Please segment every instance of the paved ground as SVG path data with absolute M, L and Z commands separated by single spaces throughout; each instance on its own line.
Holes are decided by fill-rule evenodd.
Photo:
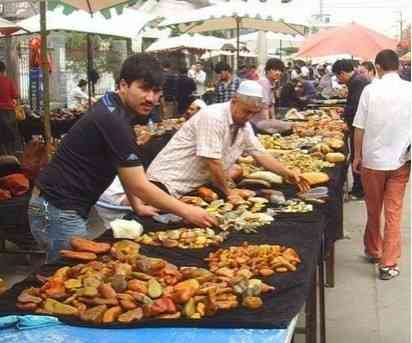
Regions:
M 346 239 L 336 242 L 336 287 L 326 290 L 326 318 L 327 342 L 332 343 L 406 343 L 411 341 L 411 253 L 410 249 L 411 241 L 411 199 L 409 186 L 408 195 L 405 200 L 402 225 L 403 249 L 400 263 L 401 275 L 393 280 L 385 281 L 377 280 L 377 272 L 374 266 L 365 262 L 362 255 L 363 248 L 362 241 L 365 218 L 365 209 L 364 202 L 355 201 L 346 203 L 344 210 L 344 223 Z M 304 339 L 301 335 L 297 335 L 295 343 L 303 343 Z
M 403 246 L 403 252 L 400 265 L 401 274 L 398 278 L 388 281 L 377 280 L 375 266 L 366 263 L 362 257 L 362 236 L 365 219 L 364 202 L 350 202 L 345 204 L 345 230 L 346 238 L 336 243 L 336 287 L 332 289 L 327 289 L 326 295 L 327 335 L 327 342 L 332 343 L 405 343 L 411 341 L 411 306 L 410 244 L 411 230 L 411 223 L 410 218 L 411 208 L 410 187 L 406 199 L 402 224 Z M 26 266 L 21 266 L 25 258 L 10 256 L 0 255 L 0 274 L 6 277 L 7 282 L 11 284 L 23 279 L 31 269 Z M 295 338 L 295 343 L 304 343 L 303 336 L 299 335 Z

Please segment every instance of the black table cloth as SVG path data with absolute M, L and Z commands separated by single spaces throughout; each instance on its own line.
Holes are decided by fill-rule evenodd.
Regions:
M 321 238 L 324 227 L 324 217 L 318 213 L 297 216 L 292 220 L 285 218 L 275 220 L 272 224 L 262 228 L 255 234 L 234 233 L 222 244 L 222 248 L 241 245 L 246 241 L 252 244 L 280 244 L 296 249 L 302 261 L 295 272 L 274 275 L 268 278 L 264 278 L 264 281 L 276 287 L 276 291 L 263 296 L 264 306 L 257 310 L 249 310 L 241 307 L 228 311 L 222 311 L 213 317 L 196 320 L 181 319 L 177 320 L 146 320 L 125 325 L 114 324 L 109 327 L 153 327 L 172 326 L 239 328 L 286 328 L 290 321 L 301 309 L 307 297 L 310 285 L 320 250 Z M 208 267 L 204 259 L 210 252 L 218 249 L 219 247 L 186 250 L 147 246 L 142 246 L 142 253 L 149 256 L 162 258 L 179 266 L 193 266 Z M 25 288 L 38 285 L 33 276 L 18 284 L 0 298 L 0 315 L 21 313 L 25 313 L 15 308 L 16 297 Z M 67 324 L 95 327 L 90 323 L 82 322 L 76 318 L 60 317 Z M 59 266 L 44 266 L 40 273 L 51 273 Z M 98 240 L 111 241 L 111 237 L 106 234 L 106 238 L 102 237 Z M 151 229 L 158 229 L 158 225 L 153 225 Z M 151 231 L 150 227 L 146 224 L 145 229 Z

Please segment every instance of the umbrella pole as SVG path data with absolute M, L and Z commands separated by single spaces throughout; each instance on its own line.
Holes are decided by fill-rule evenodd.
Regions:
M 236 74 L 239 65 L 240 47 L 240 18 L 236 17 L 236 44 L 237 44 L 236 48 L 237 48 L 235 66 L 235 72 Z
M 92 89 L 92 82 L 90 77 L 91 75 L 91 71 L 93 67 L 92 44 L 91 34 L 87 33 L 87 68 L 88 88 L 88 102 L 89 108 L 91 107 Z
M 45 139 L 47 144 L 51 143 L 52 136 L 51 135 L 50 110 L 50 105 L 49 82 L 49 69 L 47 49 L 47 37 L 46 14 L 46 1 L 42 0 L 40 3 L 40 15 L 41 37 L 41 66 L 42 70 L 43 90 L 43 107 L 44 119 Z
M 282 39 L 280 39 L 279 42 L 280 42 L 279 51 L 280 60 L 282 60 Z

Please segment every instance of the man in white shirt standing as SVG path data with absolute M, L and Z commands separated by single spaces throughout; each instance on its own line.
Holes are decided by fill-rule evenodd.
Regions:
M 87 88 L 87 81 L 83 79 L 80 79 L 77 86 L 71 91 L 68 106 L 68 108 L 73 109 L 78 109 L 79 107 L 87 105 L 89 96 L 86 92 Z M 93 98 L 91 98 L 92 105 L 93 104 L 97 101 Z
M 188 73 L 188 76 L 193 79 L 196 85 L 196 89 L 193 94 L 196 98 L 202 98 L 202 97 L 206 91 L 206 85 L 205 87 L 206 79 L 206 74 L 203 70 L 203 67 L 201 63 L 196 63 Z
M 401 213 L 406 185 L 409 179 L 410 169 L 411 124 L 412 112 L 412 85 L 408 82 L 401 80 L 398 74 L 399 58 L 393 50 L 383 50 L 376 56 L 375 63 L 377 72 L 381 79 L 365 87 L 362 93 L 356 115 L 353 124 L 355 128 L 355 155 L 353 163 L 354 171 L 361 174 L 367 210 L 367 222 L 364 237 L 365 253 L 370 262 L 379 262 L 379 279 L 388 280 L 399 275 L 400 271 L 397 265 L 401 252 L 401 240 L 400 231 Z M 382 208 L 384 208 L 385 222 L 383 239 L 380 232 L 380 220 Z

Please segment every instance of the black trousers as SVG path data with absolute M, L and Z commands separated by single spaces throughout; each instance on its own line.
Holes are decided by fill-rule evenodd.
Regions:
M 352 192 L 355 193 L 363 193 L 363 188 L 360 174 L 355 173 L 352 168 L 353 182 Z M 349 138 L 350 140 L 350 158 L 351 166 L 353 161 L 355 153 L 353 152 L 355 151 L 354 144 L 354 132 L 355 128 L 350 124 Z

